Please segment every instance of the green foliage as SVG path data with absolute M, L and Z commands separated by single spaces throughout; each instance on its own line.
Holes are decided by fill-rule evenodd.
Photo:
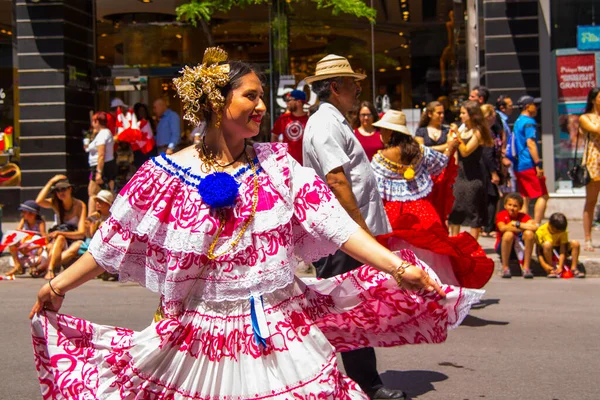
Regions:
M 342 13 L 353 15 L 360 18 L 367 18 L 371 22 L 375 22 L 376 10 L 367 6 L 364 1 L 360 0 L 312 0 L 317 4 L 317 8 L 331 8 L 333 16 Z
M 176 7 L 177 20 L 182 21 L 186 21 L 195 26 L 202 20 L 209 21 L 214 14 L 218 12 L 228 12 L 233 6 L 242 7 L 267 3 L 271 0 L 192 0 L 188 3 Z M 363 0 L 310 0 L 316 3 L 318 9 L 331 8 L 332 14 L 337 15 L 344 13 L 356 16 L 356 17 L 369 19 L 373 23 L 376 15 L 376 11 L 365 4 Z M 297 2 L 303 0 L 288 0 L 288 2 L 294 1 Z

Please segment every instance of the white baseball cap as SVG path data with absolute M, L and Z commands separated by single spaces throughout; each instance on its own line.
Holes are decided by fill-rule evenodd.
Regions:
M 120 106 L 124 107 L 128 107 L 127 106 L 120 98 L 115 98 L 111 101 L 110 108 L 115 108 Z

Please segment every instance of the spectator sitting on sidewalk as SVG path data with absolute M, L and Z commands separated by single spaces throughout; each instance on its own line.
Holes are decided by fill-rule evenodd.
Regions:
M 548 278 L 558 278 L 561 274 L 568 256 L 571 255 L 571 270 L 574 276 L 578 278 L 584 278 L 586 275 L 577 268 L 580 251 L 580 243 L 576 240 L 569 241 L 567 228 L 568 222 L 566 216 L 561 213 L 554 213 L 550 217 L 548 222 L 540 226 L 536 232 L 538 261 L 542 267 L 548 274 Z M 558 264 L 555 269 L 553 266 L 553 253 L 558 251 Z
M 19 243 L 9 248 L 11 256 L 10 265 L 14 267 L 6 274 L 7 276 L 16 275 L 23 275 L 25 266 L 31 269 L 35 269 L 40 265 L 45 265 L 48 261 L 48 256 L 45 247 L 31 243 Z M 40 208 L 34 200 L 27 200 L 19 207 L 22 217 L 16 230 L 23 230 L 31 232 L 35 232 L 43 238 L 46 234 L 46 224 L 44 219 L 40 214 Z
M 111 216 L 110 209 L 114 200 L 114 194 L 107 190 L 102 190 L 97 195 L 95 199 L 97 212 L 89 217 L 87 218 L 91 218 L 90 223 L 90 232 L 80 250 L 81 255 L 87 251 L 90 242 L 97 229 Z M 112 274 L 106 271 L 97 277 L 105 281 L 118 281 L 118 274 Z
M 87 213 L 87 208 L 84 202 L 73 197 L 73 188 L 66 176 L 58 174 L 49 180 L 39 193 L 36 199 L 36 203 L 43 208 L 52 209 L 55 214 L 56 225 L 50 228 L 48 236 L 48 250 L 50 259 L 45 277 L 48 280 L 52 279 L 59 268 L 75 257 L 85 235 L 85 220 Z M 36 277 L 43 271 L 39 266 L 37 271 L 31 271 Z
M 534 233 L 537 229 L 537 225 L 533 219 L 527 214 L 520 212 L 523 206 L 524 200 L 520 194 L 516 193 L 510 193 L 504 197 L 504 209 L 496 215 L 497 237 L 495 249 L 501 256 L 503 278 L 511 278 L 509 263 L 511 255 L 514 249 L 520 264 L 522 260 L 523 278 L 532 280 L 533 276 L 530 269 L 535 237 Z

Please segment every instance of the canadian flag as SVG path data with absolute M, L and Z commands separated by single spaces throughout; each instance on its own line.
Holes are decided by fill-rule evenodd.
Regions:
M 116 124 L 117 140 L 123 142 L 132 143 L 136 141 L 141 139 L 142 134 L 139 128 L 139 124 L 133 110 L 129 109 L 126 114 L 123 114 L 120 107 L 117 110 L 117 120 Z
M 46 238 L 41 236 L 36 232 L 21 230 L 9 230 L 4 237 L 2 243 L 0 243 L 0 252 L 2 252 L 5 248 L 16 245 L 24 246 L 25 245 L 36 245 L 43 246 L 47 244 Z
M 138 121 L 136 115 L 131 109 L 124 116 L 119 107 L 117 114 L 117 121 L 116 125 L 117 135 L 117 140 L 130 143 L 132 150 L 135 151 L 139 150 L 146 154 L 150 152 L 155 146 L 155 142 L 151 126 L 147 120 Z
M 137 141 L 131 143 L 132 150 L 136 151 L 139 150 L 144 154 L 149 153 L 155 146 L 155 140 L 154 140 L 152 128 L 148 120 L 143 119 L 143 120 L 139 122 L 139 128 L 141 132 L 141 139 Z

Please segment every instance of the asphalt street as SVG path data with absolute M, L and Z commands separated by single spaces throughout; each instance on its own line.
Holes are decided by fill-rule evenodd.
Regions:
M 600 386 L 597 379 L 600 368 L 600 348 L 598 344 L 600 321 L 599 305 L 600 279 L 568 280 L 552 280 L 539 277 L 530 282 L 520 278 L 505 280 L 494 277 L 488 285 L 483 302 L 473 310 L 462 326 L 451 332 L 446 343 L 438 345 L 421 345 L 377 350 L 380 373 L 389 386 L 407 391 L 413 399 L 432 400 L 521 399 L 544 400 L 600 400 Z M 33 360 L 27 315 L 33 303 L 37 290 L 44 281 L 25 278 L 14 281 L 0 281 L 0 292 L 2 299 L 2 328 L 0 332 L 2 355 L 0 359 L 0 399 L 36 399 L 40 397 Z M 149 322 L 159 301 L 156 295 L 133 284 L 125 284 L 95 280 L 70 293 L 61 312 L 92 320 L 98 323 L 142 330 Z

